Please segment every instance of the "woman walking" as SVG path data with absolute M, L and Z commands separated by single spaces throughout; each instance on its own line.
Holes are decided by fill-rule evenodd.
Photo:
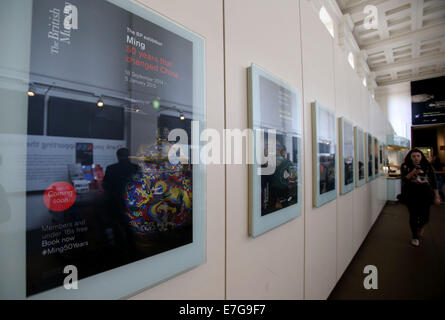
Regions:
M 401 167 L 402 185 L 405 201 L 409 211 L 410 218 L 409 222 L 412 234 L 411 244 L 417 247 L 420 245 L 419 236 L 423 236 L 424 226 L 428 223 L 429 217 L 430 207 L 432 203 L 440 206 L 440 198 L 437 185 L 437 182 L 434 170 L 422 152 L 417 149 L 412 149 L 407 155 Z

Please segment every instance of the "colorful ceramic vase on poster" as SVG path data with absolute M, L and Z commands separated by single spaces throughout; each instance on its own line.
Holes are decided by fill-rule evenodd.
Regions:
M 278 78 L 265 71 L 253 63 L 248 70 L 249 88 L 249 116 L 250 128 L 253 129 L 254 142 L 251 149 L 254 158 L 249 170 L 249 199 L 250 203 L 249 222 L 249 234 L 254 237 L 293 219 L 301 215 L 302 194 L 301 161 L 301 124 L 302 116 L 301 112 L 300 96 L 297 90 Z
M 336 160 L 337 156 L 336 151 L 336 122 L 335 113 L 317 102 L 313 102 L 312 107 L 313 161 L 313 206 L 319 207 L 337 197 L 337 169 Z
M 189 164 L 174 164 L 170 163 L 168 156 L 172 143 L 167 140 L 168 135 L 168 131 L 159 137 L 157 142 L 149 146 L 140 149 L 138 155 L 140 171 L 131 177 L 126 187 L 125 196 L 125 205 L 128 222 L 132 232 L 140 238 L 148 240 L 147 236 L 152 235 L 161 234 L 167 231 L 172 231 L 180 228 L 192 224 L 192 171 Z

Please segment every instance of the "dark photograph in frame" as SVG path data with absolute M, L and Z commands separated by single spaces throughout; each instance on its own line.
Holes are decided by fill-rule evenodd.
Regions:
M 340 167 L 341 190 L 341 194 L 344 194 L 353 190 L 354 186 L 355 165 L 354 148 L 354 128 L 351 122 L 343 117 L 339 117 L 339 129 L 340 157 L 342 165 Z

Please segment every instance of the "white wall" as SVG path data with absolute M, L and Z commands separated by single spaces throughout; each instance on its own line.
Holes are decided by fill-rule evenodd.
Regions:
M 302 36 L 303 72 L 303 90 L 304 102 L 303 107 L 304 131 L 304 177 L 305 195 L 304 199 L 305 221 L 305 299 L 322 299 L 327 297 L 335 285 L 337 277 L 337 201 L 332 201 L 318 208 L 313 208 L 312 193 L 313 176 L 311 105 L 315 100 L 335 112 L 336 100 L 334 69 L 334 40 L 320 21 L 310 2 L 305 0 L 300 2 L 302 24 L 301 29 Z
M 411 139 L 411 93 L 410 82 L 405 82 L 403 83 L 395 84 L 377 88 L 375 95 L 376 100 L 384 111 L 388 119 L 394 130 L 395 134 L 406 138 Z
M 226 290 L 228 299 L 303 299 L 304 264 L 304 217 L 300 217 L 254 239 L 248 236 L 248 165 L 228 165 L 226 171 L 227 213 L 227 269 Z M 278 6 L 274 1 L 240 0 L 225 0 L 226 73 L 226 127 L 244 129 L 248 127 L 246 69 L 254 62 L 301 91 L 302 86 L 301 49 L 299 31 L 300 27 L 298 2 L 291 0 L 281 0 Z M 272 16 L 275 22 L 269 24 Z M 283 32 L 288 29 L 292 32 Z

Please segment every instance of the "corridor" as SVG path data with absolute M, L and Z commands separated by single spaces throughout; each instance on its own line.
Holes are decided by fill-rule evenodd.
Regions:
M 355 256 L 332 292 L 329 299 L 333 300 L 354 299 L 445 299 L 445 205 L 431 207 L 430 223 L 426 227 L 424 236 L 421 240 L 421 245 L 417 248 L 410 245 L 410 232 L 408 224 L 408 213 L 406 207 L 402 204 L 388 202 L 383 211 Z M 378 274 L 378 289 L 365 290 L 363 281 L 367 275 L 362 272 L 367 264 L 377 266 Z

